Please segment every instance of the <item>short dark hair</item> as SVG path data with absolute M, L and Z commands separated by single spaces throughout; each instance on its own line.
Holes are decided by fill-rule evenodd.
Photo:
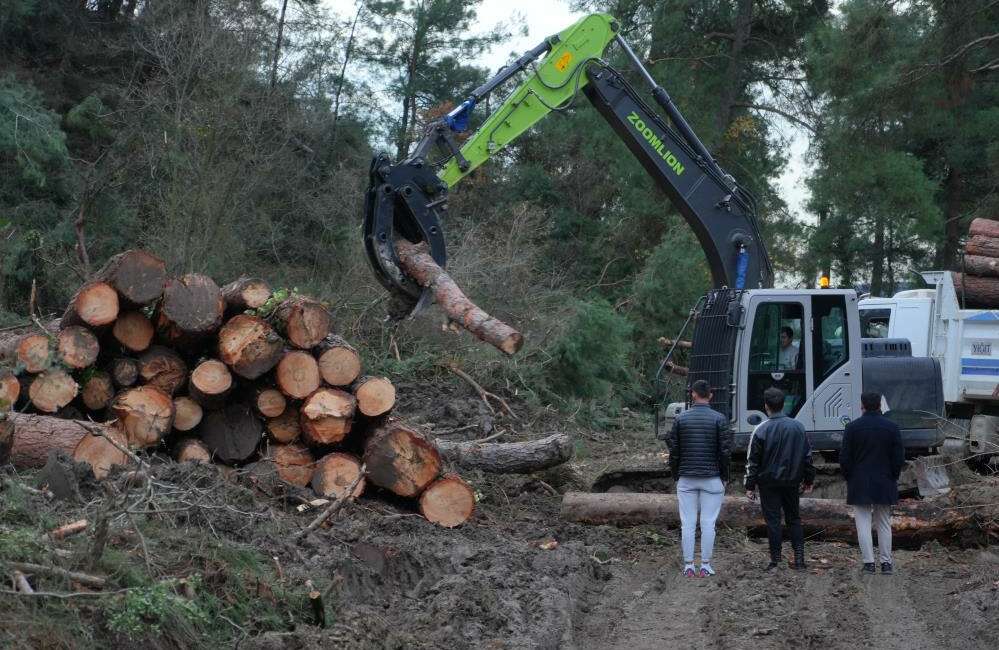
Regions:
M 792 328 L 788 326 L 783 326 L 785 327 L 781 327 L 780 332 L 782 334 L 786 334 L 789 338 L 793 339 L 794 334 Z
M 700 398 L 705 399 L 709 398 L 711 394 L 710 384 L 705 380 L 696 380 L 691 386 L 691 390 L 692 394 Z
M 785 397 L 785 393 L 780 389 L 775 387 L 770 387 L 764 391 L 763 396 L 766 407 L 773 412 L 781 412 L 783 409 Z
M 879 392 L 873 391 L 868 391 L 861 394 L 861 403 L 865 411 L 879 411 L 881 408 L 882 400 L 882 396 Z

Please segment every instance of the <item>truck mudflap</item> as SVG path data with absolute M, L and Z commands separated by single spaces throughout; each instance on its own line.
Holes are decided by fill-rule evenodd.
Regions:
M 942 445 L 945 439 L 944 433 L 937 427 L 925 428 L 901 429 L 903 445 L 908 450 L 916 450 L 933 449 Z M 832 431 L 812 431 L 807 433 L 813 451 L 837 451 L 841 449 L 843 436 L 843 430 L 836 430 Z M 745 453 L 748 448 L 751 433 L 736 433 L 734 437 L 734 451 Z

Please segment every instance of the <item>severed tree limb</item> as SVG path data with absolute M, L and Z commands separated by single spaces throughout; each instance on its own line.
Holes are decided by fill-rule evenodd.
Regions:
M 294 539 L 299 540 L 307 534 L 319 527 L 322 523 L 336 515 L 343 506 L 349 501 L 354 501 L 353 493 L 362 479 L 363 480 L 366 474 L 366 465 L 362 464 L 357 476 L 341 497 L 337 499 L 326 508 L 304 529 L 294 535 Z
M 48 534 L 52 539 L 59 540 L 83 532 L 89 525 L 88 519 L 82 519 L 64 525 L 51 530 Z
M 572 457 L 573 449 L 571 438 L 566 434 L 555 434 L 545 438 L 524 442 L 488 443 L 479 441 L 469 442 L 452 442 L 438 438 L 433 441 L 443 457 L 450 462 L 461 467 L 477 469 L 492 473 L 517 473 L 521 474 L 539 471 L 565 463 Z
M 514 355 L 523 345 L 523 335 L 504 323 L 490 316 L 469 300 L 449 275 L 435 263 L 425 242 L 414 244 L 404 239 L 397 239 L 395 244 L 402 268 L 409 275 L 421 286 L 428 288 L 433 292 L 436 301 L 450 318 L 480 339 L 492 345 L 508 355 Z
M 7 564 L 11 567 L 17 570 L 16 573 L 23 572 L 30 574 L 38 574 L 64 578 L 88 587 L 101 588 L 105 586 L 107 582 L 105 578 L 85 573 L 71 571 L 60 568 L 31 563 L 22 562 L 8 561 Z

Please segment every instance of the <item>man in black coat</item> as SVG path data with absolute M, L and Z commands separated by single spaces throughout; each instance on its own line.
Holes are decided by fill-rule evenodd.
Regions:
M 898 425 L 881 414 L 882 396 L 876 392 L 864 392 L 860 398 L 864 415 L 846 425 L 840 455 L 840 466 L 848 484 L 847 503 L 853 506 L 859 544 L 861 548 L 865 574 L 874 574 L 876 569 L 872 535 L 872 520 L 878 531 L 878 542 L 882 574 L 892 574 L 892 553 L 891 506 L 898 501 L 897 483 L 904 464 L 904 449 Z

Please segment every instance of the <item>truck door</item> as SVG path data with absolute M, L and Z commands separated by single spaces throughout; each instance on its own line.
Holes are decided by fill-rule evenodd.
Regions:
M 754 296 L 749 311 L 750 336 L 748 347 L 743 347 L 740 400 L 742 406 L 737 431 L 747 431 L 765 418 L 763 394 L 767 388 L 776 387 L 785 392 L 784 413 L 795 418 L 811 394 L 810 369 L 811 363 L 810 354 L 811 344 L 806 327 L 809 305 L 805 299 L 798 299 L 787 296 Z
M 840 432 L 855 414 L 859 394 L 855 394 L 854 385 L 859 379 L 859 359 L 852 361 L 851 344 L 858 333 L 850 331 L 846 297 L 842 294 L 811 295 L 811 315 L 810 332 L 814 391 L 810 405 L 813 430 L 819 432 L 831 432 L 830 438 L 838 442 L 842 440 L 833 432 Z

